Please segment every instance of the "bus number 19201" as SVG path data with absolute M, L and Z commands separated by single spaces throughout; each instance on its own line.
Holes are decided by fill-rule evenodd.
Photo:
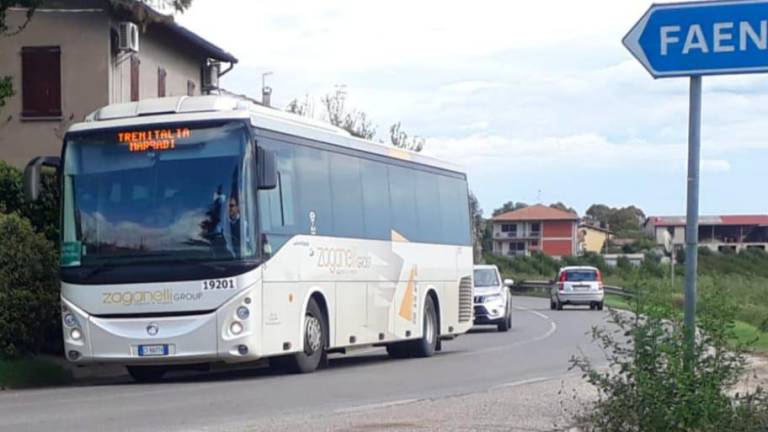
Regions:
M 230 278 L 228 279 L 220 279 L 204 280 L 202 283 L 202 290 L 204 291 L 225 290 L 236 289 L 235 279 Z

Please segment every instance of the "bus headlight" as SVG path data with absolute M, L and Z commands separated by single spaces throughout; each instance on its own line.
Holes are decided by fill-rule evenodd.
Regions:
M 73 314 L 69 313 L 66 313 L 63 318 L 63 321 L 66 327 L 74 327 L 78 326 L 78 322 L 76 318 Z
M 244 306 L 241 306 L 237 308 L 236 313 L 237 317 L 241 320 L 245 320 L 249 318 L 250 314 L 250 312 L 248 308 Z
M 70 332 L 70 336 L 73 340 L 78 341 L 82 339 L 82 334 L 81 330 L 77 328 L 73 328 Z
M 238 335 L 242 333 L 243 331 L 243 325 L 235 320 L 230 326 L 230 332 L 234 335 Z

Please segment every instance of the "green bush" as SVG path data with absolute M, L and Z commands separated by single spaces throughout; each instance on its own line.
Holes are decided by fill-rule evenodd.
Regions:
M 22 187 L 22 173 L 17 169 L 0 160 L 0 213 L 7 213 L 17 211 L 21 211 L 26 205 L 24 198 Z
M 42 183 L 41 194 L 36 202 L 27 201 L 23 193 L 22 172 L 0 160 L 0 213 L 17 213 L 29 219 L 36 231 L 45 235 L 47 239 L 57 245 L 59 240 L 59 195 L 58 180 L 54 172 L 44 172 L 41 179 Z
M 59 349 L 61 342 L 61 334 L 59 314 L 59 290 L 57 280 L 57 254 L 54 247 L 43 235 L 36 233 L 28 220 L 16 214 L 0 214 L 0 356 L 10 358 L 29 353 L 37 353 L 43 350 Z
M 593 329 L 593 336 L 606 354 L 609 368 L 596 368 L 586 357 L 573 357 L 571 367 L 582 371 L 586 380 L 598 388 L 598 399 L 581 418 L 585 431 L 765 431 L 768 427 L 768 396 L 759 388 L 750 392 L 733 394 L 732 389 L 745 372 L 745 360 L 743 355 L 730 349 L 729 344 L 734 335 L 734 320 L 736 309 L 729 301 L 729 290 L 716 282 L 701 284 L 701 299 L 697 323 L 698 335 L 693 351 L 688 350 L 680 311 L 674 300 L 676 293 L 663 283 L 644 281 L 634 288 L 638 294 L 632 305 L 632 314 L 610 310 L 611 327 Z

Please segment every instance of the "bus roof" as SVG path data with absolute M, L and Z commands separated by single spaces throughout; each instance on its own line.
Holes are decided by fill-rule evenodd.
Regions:
M 321 121 L 258 105 L 250 101 L 229 96 L 207 95 L 209 96 L 183 96 L 149 99 L 133 102 L 109 105 L 95 111 L 86 117 L 85 122 L 74 124 L 69 128 L 69 132 L 81 132 L 106 128 L 125 127 L 141 124 L 154 124 L 190 121 L 238 119 L 249 119 L 254 127 L 328 143 L 334 145 L 413 162 L 461 173 L 465 172 L 462 166 L 414 152 L 353 137 L 345 130 Z

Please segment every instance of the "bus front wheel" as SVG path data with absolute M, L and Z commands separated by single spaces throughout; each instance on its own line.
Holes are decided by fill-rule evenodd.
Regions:
M 326 355 L 325 350 L 328 339 L 326 319 L 314 298 L 309 301 L 305 315 L 303 346 L 302 351 L 286 358 L 285 365 L 290 372 L 297 373 L 307 373 L 312 372 L 318 368 Z

